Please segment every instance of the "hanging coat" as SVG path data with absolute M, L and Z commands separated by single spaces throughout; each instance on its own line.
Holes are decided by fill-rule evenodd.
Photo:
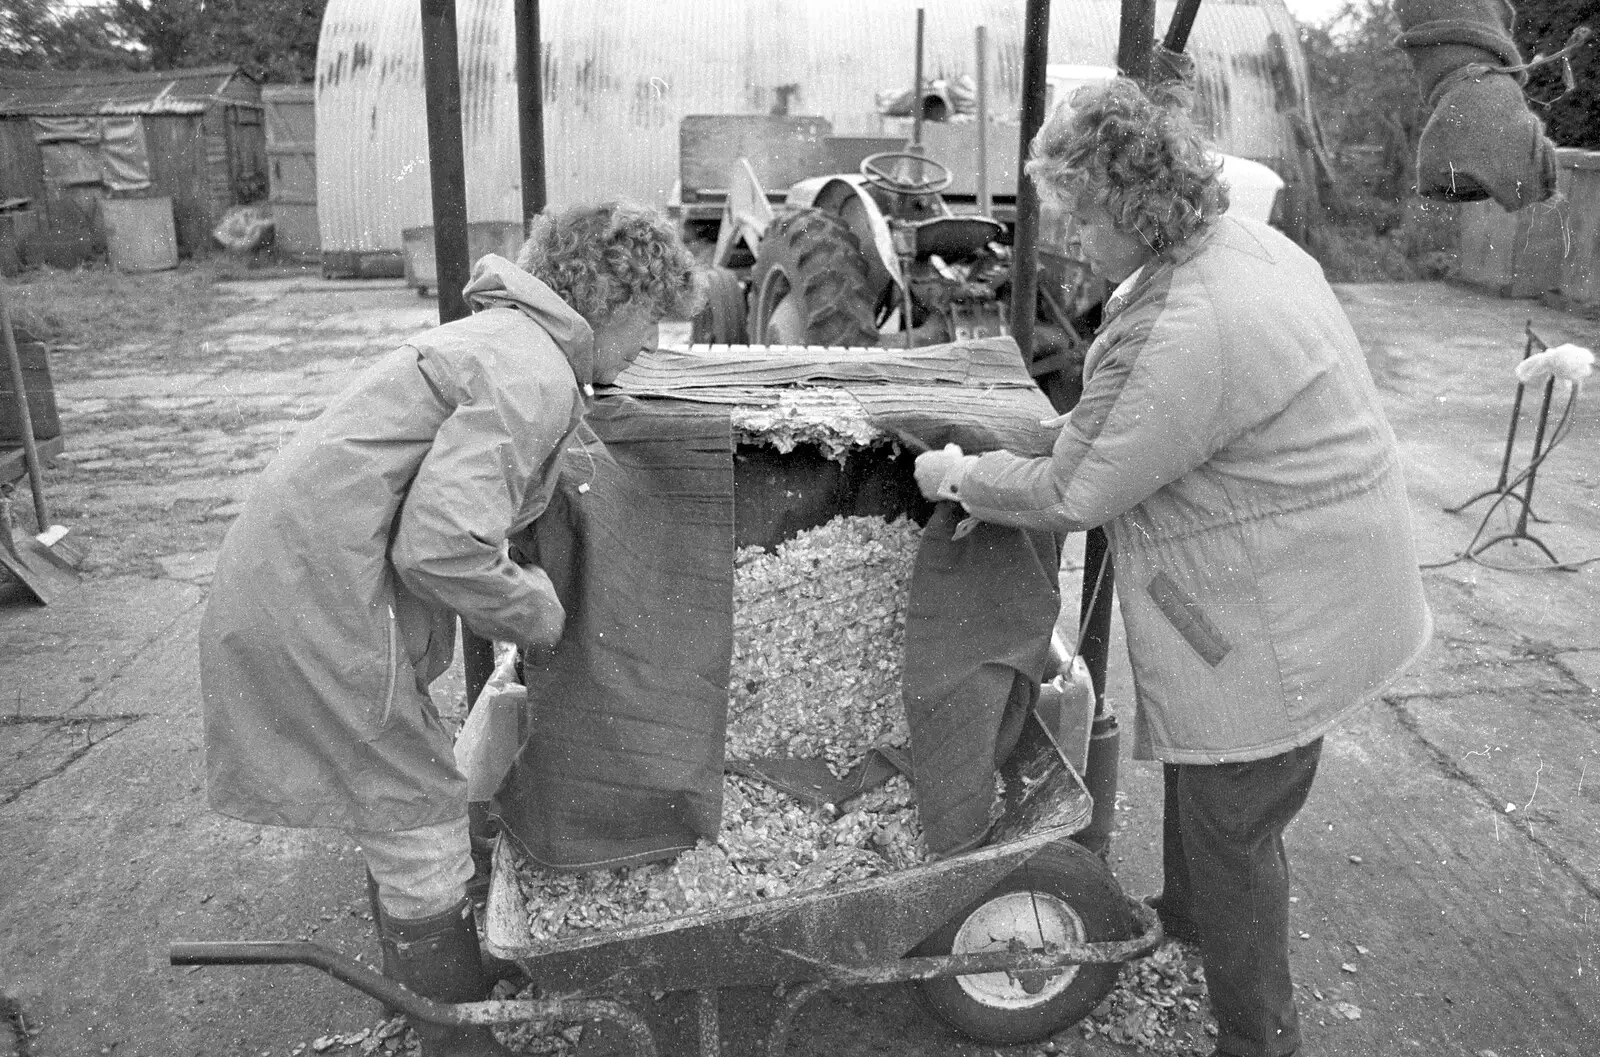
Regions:
M 453 613 L 479 635 L 532 648 L 553 643 L 565 616 L 546 580 L 511 562 L 504 540 L 539 517 L 554 487 L 559 456 L 583 411 L 582 388 L 593 380 L 593 337 L 589 325 L 544 284 L 500 257 L 481 259 L 466 292 L 478 313 L 425 334 L 374 363 L 268 466 L 222 547 L 201 628 L 200 659 L 210 804 L 223 814 L 255 823 L 396 831 L 446 821 L 465 815 L 465 781 L 454 765 L 451 741 L 427 695 L 426 686 L 449 666 L 454 647 Z

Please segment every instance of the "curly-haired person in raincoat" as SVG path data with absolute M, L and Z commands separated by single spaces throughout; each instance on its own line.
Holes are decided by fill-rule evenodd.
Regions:
M 566 616 L 544 571 L 512 562 L 504 541 L 540 517 L 556 484 L 560 454 L 584 413 L 586 388 L 610 381 L 656 339 L 659 320 L 692 312 L 702 285 L 691 256 L 666 218 L 644 207 L 615 203 L 536 217 L 516 264 L 491 254 L 478 262 L 465 293 L 476 314 L 429 331 L 376 361 L 268 466 L 223 545 L 200 633 L 209 801 L 222 814 L 262 825 L 342 828 L 358 842 L 375 883 L 386 962 L 414 992 L 443 1001 L 480 1000 L 488 990 L 465 888 L 472 875 L 465 780 L 455 765 L 450 736 L 430 700 L 427 686 L 452 663 L 456 614 L 476 635 L 533 650 L 557 642 Z M 417 1024 L 427 1057 L 507 1053 L 484 1028 L 461 1029 Z
M 1170 935 L 1199 944 L 1218 1032 L 1215 1054 L 1231 1057 L 1288 1057 L 1301 1045 L 1288 959 L 1288 872 L 1282 834 L 1309 794 L 1324 735 L 1381 691 L 1420 653 L 1431 635 L 1397 446 L 1354 332 L 1315 260 L 1262 222 L 1226 215 L 1227 192 L 1186 114 L 1152 101 L 1130 80 L 1082 88 L 1051 116 L 1034 141 L 1027 173 L 1072 216 L 1089 266 L 1116 287 L 1085 360 L 1082 398 L 1066 417 L 1050 458 L 932 452 L 918 457 L 917 479 L 927 497 L 954 498 L 982 521 L 1067 532 L 1103 525 L 1108 533 L 1136 693 L 1135 756 L 1164 762 L 1163 893 L 1151 900 Z

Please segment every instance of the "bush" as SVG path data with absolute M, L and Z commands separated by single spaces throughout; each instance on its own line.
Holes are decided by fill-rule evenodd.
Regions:
M 1454 270 L 1458 236 L 1456 207 L 1421 200 L 1414 193 L 1414 153 L 1422 125 L 1418 89 L 1408 59 L 1391 43 L 1399 30 L 1389 0 L 1348 0 L 1337 17 L 1326 26 L 1302 28 L 1302 45 L 1308 61 L 1314 111 L 1333 158 L 1338 183 L 1323 195 L 1323 212 L 1307 235 L 1307 249 L 1321 262 L 1331 282 L 1401 281 L 1444 278 Z

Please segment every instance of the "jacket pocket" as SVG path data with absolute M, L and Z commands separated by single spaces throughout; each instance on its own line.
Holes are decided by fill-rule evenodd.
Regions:
M 387 630 L 385 690 L 378 725 L 380 730 L 387 728 L 391 719 L 397 687 L 401 644 L 399 623 L 393 606 L 386 606 L 387 615 Z
M 1208 665 L 1215 669 L 1232 650 L 1232 645 L 1210 621 L 1196 601 L 1191 597 L 1164 571 L 1158 571 L 1147 586 L 1147 592 L 1157 607 L 1183 638 Z

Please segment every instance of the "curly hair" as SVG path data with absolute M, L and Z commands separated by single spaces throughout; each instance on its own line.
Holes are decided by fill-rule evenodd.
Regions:
M 1118 229 L 1138 236 L 1158 254 L 1183 243 L 1227 209 L 1229 196 L 1220 175 L 1221 161 L 1213 157 L 1184 112 L 1146 95 L 1134 81 L 1122 77 L 1080 88 L 1051 115 L 1032 142 L 1026 170 L 1043 195 L 1104 204 Z
M 529 223 L 529 235 L 518 254 L 517 265 L 545 283 L 587 321 L 594 325 L 627 305 L 644 309 L 656 319 L 691 317 L 703 301 L 705 282 L 693 256 L 672 224 L 658 209 L 620 201 L 539 214 Z

